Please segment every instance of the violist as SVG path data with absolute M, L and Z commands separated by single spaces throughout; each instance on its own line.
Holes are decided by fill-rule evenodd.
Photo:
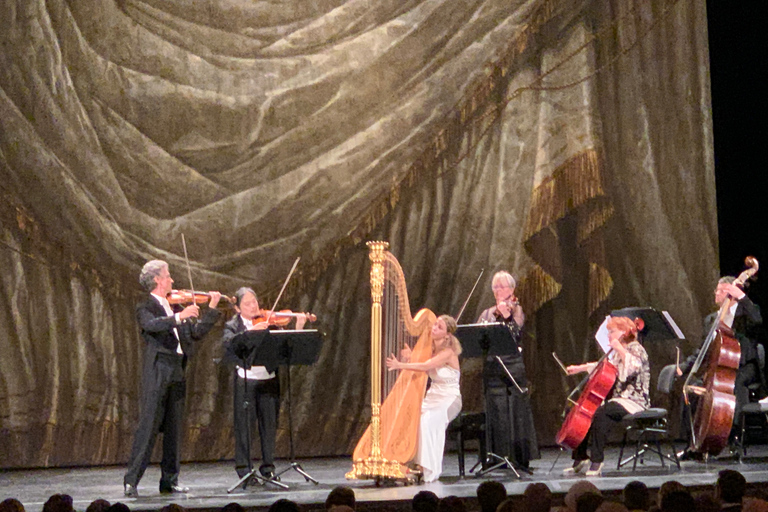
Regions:
M 607 326 L 611 350 L 606 357 L 617 367 L 617 378 L 609 398 L 595 411 L 590 428 L 584 440 L 572 453 L 573 467 L 565 469 L 564 474 L 579 473 L 586 469 L 586 476 L 601 476 L 604 460 L 604 451 L 609 431 L 612 425 L 621 421 L 624 416 L 639 412 L 650 407 L 649 385 L 650 381 L 650 370 L 647 352 L 637 339 L 637 327 L 633 321 L 625 317 L 611 317 L 608 321 Z M 567 372 L 571 375 L 583 372 L 591 372 L 597 362 L 567 366 Z
M 266 321 L 254 321 L 260 316 L 261 311 L 255 291 L 248 287 L 242 287 L 235 292 L 235 314 L 225 325 L 221 341 L 225 352 L 224 361 L 234 366 L 234 423 L 236 472 L 241 479 L 250 471 L 250 457 L 249 432 L 253 430 L 254 422 L 258 422 L 262 459 L 259 471 L 264 478 L 270 479 L 275 477 L 274 457 L 280 397 L 279 381 L 275 370 L 260 366 L 255 366 L 245 369 L 239 365 L 243 365 L 233 352 L 232 341 L 237 335 L 250 330 L 263 330 L 269 328 Z M 305 314 L 301 313 L 296 315 L 295 329 L 302 329 L 307 319 Z M 245 409 L 246 401 L 249 409 L 248 415 Z
M 477 322 L 500 322 L 507 326 L 515 342 L 520 349 L 518 353 L 499 356 L 504 366 L 503 368 L 495 357 L 490 356 L 484 361 L 483 376 L 485 395 L 485 407 L 489 429 L 487 433 L 488 451 L 506 457 L 518 468 L 528 469 L 530 460 L 539 458 L 539 451 L 529 396 L 520 392 L 506 374 L 505 367 L 522 389 L 528 385 L 522 353 L 522 331 L 525 321 L 524 310 L 515 296 L 516 281 L 508 271 L 499 271 L 492 277 L 492 289 L 496 304 L 482 312 Z

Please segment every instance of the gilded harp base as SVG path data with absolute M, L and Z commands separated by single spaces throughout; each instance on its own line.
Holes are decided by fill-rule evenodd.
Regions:
M 354 462 L 352 470 L 344 475 L 348 479 L 354 479 L 363 480 L 367 479 L 401 481 L 405 482 L 409 482 L 414 479 L 413 475 L 409 473 L 408 467 L 396 461 L 389 461 L 385 459 L 370 457 L 366 459 L 360 459 Z

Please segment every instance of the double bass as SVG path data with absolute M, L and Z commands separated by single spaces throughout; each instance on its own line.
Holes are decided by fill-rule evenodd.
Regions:
M 729 296 L 723 303 L 683 386 L 684 402 L 690 406 L 690 392 L 699 395 L 697 409 L 692 421 L 691 430 L 692 434 L 691 445 L 692 451 L 708 455 L 718 455 L 727 444 L 735 412 L 735 403 L 734 386 L 739 366 L 741 352 L 740 345 L 731 328 L 724 323 L 724 318 L 736 299 Z M 745 264 L 748 268 L 741 273 L 733 284 L 741 287 L 757 273 L 759 266 L 758 261 L 750 256 L 745 259 Z M 702 382 L 700 386 L 692 384 L 693 380 L 701 378 Z

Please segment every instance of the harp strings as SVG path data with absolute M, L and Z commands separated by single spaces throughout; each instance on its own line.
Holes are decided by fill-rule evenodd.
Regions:
M 404 298 L 399 295 L 403 290 L 399 290 L 397 268 L 386 260 L 385 269 L 385 281 L 383 301 L 383 318 L 382 349 L 384 356 L 382 360 L 382 373 L 383 377 L 382 388 L 382 398 L 390 395 L 400 372 L 387 370 L 385 363 L 386 357 L 393 354 L 400 359 L 402 349 L 407 346 L 412 349 L 417 337 L 409 334 L 404 315 L 411 313 L 403 310 Z M 399 397 L 393 396 L 396 401 Z

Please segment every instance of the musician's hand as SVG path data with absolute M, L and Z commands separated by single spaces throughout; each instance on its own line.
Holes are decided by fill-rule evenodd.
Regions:
M 252 325 L 251 330 L 264 330 L 268 329 L 269 325 L 269 323 L 265 321 L 262 321 Z
M 401 359 L 405 362 L 409 362 L 411 358 L 412 352 L 411 348 L 407 345 L 406 345 L 401 349 L 400 354 Z
M 211 308 L 215 308 L 217 307 L 221 297 L 221 293 L 217 291 L 210 291 L 209 294 L 210 298 L 209 307 Z
M 298 313 L 296 317 L 296 322 L 295 329 L 298 330 L 304 329 L 303 328 L 307 320 L 307 315 L 303 313 Z
M 387 368 L 391 371 L 400 368 L 400 362 L 395 358 L 394 354 L 391 354 L 386 360 L 386 364 Z
M 587 371 L 587 364 L 584 364 L 580 365 L 571 365 L 566 367 L 566 371 L 568 375 L 572 375 Z
M 512 310 L 508 304 L 504 301 L 501 301 L 497 303 L 497 311 L 501 314 L 504 319 L 508 319 L 512 313 Z
M 179 319 L 182 320 L 193 317 L 198 318 L 200 309 L 195 303 L 184 308 L 179 314 Z
M 735 285 L 730 283 L 719 283 L 720 288 L 736 300 L 742 300 L 746 294 L 742 289 Z
M 678 377 L 683 375 L 683 373 L 680 367 L 678 365 L 676 368 L 676 373 Z

